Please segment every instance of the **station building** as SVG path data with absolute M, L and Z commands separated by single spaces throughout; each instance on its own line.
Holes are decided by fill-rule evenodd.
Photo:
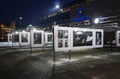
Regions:
M 120 22 L 118 22 L 120 18 L 119 13 L 120 15 L 120 8 L 119 10 L 120 4 L 119 6 L 119 1 L 114 1 L 113 3 L 113 0 L 99 0 L 101 1 L 97 0 L 73 0 L 73 2 L 66 4 L 68 5 L 61 6 L 61 8 L 45 16 L 40 18 L 40 26 L 45 27 L 51 27 L 54 23 L 59 24 L 63 24 L 63 25 L 68 23 L 72 23 L 76 24 L 74 23 L 81 25 L 89 25 L 94 23 L 94 19 L 97 18 L 101 18 L 101 20 L 100 24 L 112 23 L 116 23 L 116 20 L 118 24 Z
M 48 30 L 53 28 L 51 27 L 55 24 L 63 26 L 76 27 L 87 28 L 91 28 L 104 29 L 104 44 L 108 45 L 107 44 L 107 42 L 112 40 L 113 41 L 115 40 L 116 36 L 116 31 L 119 30 L 120 30 L 120 14 L 119 16 L 120 12 L 120 4 L 119 6 L 120 1 L 116 0 L 117 1 L 109 0 L 82 0 L 84 1 L 80 0 L 73 0 L 73 2 L 69 3 L 68 4 L 63 6 L 59 9 L 45 16 L 40 18 L 40 27 L 41 27 L 48 29 Z M 98 22 L 96 23 L 95 24 L 95 20 L 97 17 Z

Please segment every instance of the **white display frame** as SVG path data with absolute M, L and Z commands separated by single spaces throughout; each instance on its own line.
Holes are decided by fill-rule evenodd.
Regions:
M 12 42 L 15 43 L 19 43 L 20 41 L 20 34 L 18 33 L 13 33 L 12 36 Z M 14 41 L 14 35 L 19 35 L 19 39 L 18 37 L 19 41 L 18 42 L 14 42 L 13 39 Z
M 103 33 L 104 35 L 103 29 L 95 29 L 85 28 L 71 27 L 64 27 L 54 26 L 54 50 L 57 51 L 69 51 L 69 50 L 73 51 L 77 51 L 86 49 L 99 48 L 103 47 Z M 88 34 L 90 32 L 92 33 L 92 37 L 90 34 L 91 37 L 89 38 L 92 39 L 92 44 L 90 45 L 83 46 L 85 45 L 81 46 L 73 46 L 73 31 L 75 30 L 82 31 L 86 31 L 87 32 L 88 30 Z M 64 47 L 60 48 L 58 46 L 58 39 L 59 41 L 58 34 L 58 30 L 68 30 L 68 47 Z M 97 39 L 96 35 L 96 31 L 97 32 L 101 33 L 101 44 L 100 45 L 96 45 L 96 37 Z M 88 40 L 88 37 L 87 38 Z
M 117 31 L 116 34 L 116 45 L 119 46 L 120 46 L 120 39 L 119 41 L 120 37 L 120 31 Z
M 12 46 L 20 46 L 20 34 L 19 34 L 20 32 L 16 33 L 12 33 Z M 14 41 L 14 35 L 19 35 L 19 40 L 18 42 L 14 42 L 13 39 Z
M 103 44 L 104 40 L 103 42 L 104 38 L 104 33 L 103 29 L 94 29 L 95 35 L 95 39 L 94 37 L 95 41 L 94 47 L 97 48 L 103 47 Z M 99 32 L 101 33 L 101 44 L 99 45 L 96 44 L 97 41 L 96 38 L 97 40 L 96 33 Z
M 69 50 L 70 46 L 70 28 L 66 27 L 64 27 L 54 26 L 54 50 L 57 51 L 69 51 L 70 49 Z M 65 47 L 63 44 L 63 47 L 59 48 L 58 45 L 58 30 L 67 30 L 68 32 L 68 47 Z M 65 41 L 65 39 L 62 40 Z M 62 44 L 64 43 L 63 41 Z
M 19 40 L 20 46 L 27 46 L 25 45 L 29 46 L 30 44 L 30 33 L 28 32 L 19 32 L 20 38 L 20 42 Z M 27 40 L 29 41 L 25 42 L 22 42 L 22 34 L 27 34 L 28 36 Z
M 71 33 L 71 48 L 70 49 L 74 51 L 82 50 L 87 49 L 94 48 L 95 46 L 94 47 L 95 43 L 94 45 L 95 38 L 94 40 L 95 36 L 95 33 L 93 29 L 83 28 L 72 28 Z M 83 31 L 88 31 L 92 32 L 92 39 L 93 37 L 92 41 L 92 45 L 88 46 L 80 46 L 76 47 L 78 46 L 74 47 L 73 44 L 73 36 L 72 38 L 73 32 L 74 30 Z
M 31 42 L 31 46 L 34 47 L 43 47 L 44 45 L 44 31 L 42 30 L 31 30 L 30 34 L 32 35 L 30 36 Z M 41 35 L 41 44 L 34 44 L 34 33 L 41 33 L 42 37 Z
M 12 34 L 8 34 L 8 42 L 11 42 L 12 42 Z M 11 37 L 11 41 L 10 40 L 10 35 Z
M 44 32 L 44 45 L 48 47 L 54 46 L 53 45 L 53 33 L 51 32 Z M 52 35 L 51 41 L 48 41 L 48 35 Z
M 44 42 L 47 43 L 53 43 L 53 33 L 49 32 L 45 32 L 44 35 L 45 39 L 44 37 Z M 52 41 L 48 41 L 48 35 L 52 35 Z

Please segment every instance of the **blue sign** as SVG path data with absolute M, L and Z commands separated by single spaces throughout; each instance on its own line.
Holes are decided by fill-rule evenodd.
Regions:
M 78 14 L 77 15 L 78 17 L 77 18 L 73 18 L 72 21 L 74 22 L 78 22 L 88 20 L 91 18 L 89 16 L 85 15 L 85 10 L 82 8 L 78 8 L 78 13 L 77 11 Z
M 88 20 L 91 18 L 88 16 L 83 16 L 79 18 L 73 18 L 72 21 L 74 22 L 78 22 Z

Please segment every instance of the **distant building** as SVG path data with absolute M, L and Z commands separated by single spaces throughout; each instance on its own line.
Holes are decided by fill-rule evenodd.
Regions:
M 48 29 L 52 28 L 53 23 L 54 24 L 58 24 L 68 26 L 69 24 L 73 24 L 73 25 L 75 24 L 80 26 L 84 25 L 92 25 L 94 21 L 95 18 L 102 18 L 101 23 L 101 24 L 112 23 L 118 23 L 119 26 L 120 20 L 120 8 L 119 10 L 120 4 L 119 6 L 120 1 L 116 0 L 117 1 L 109 0 L 72 0 L 74 1 L 68 4 L 63 6 L 59 10 L 52 12 L 54 13 L 49 14 L 46 16 L 40 18 L 40 26 Z M 105 17 L 110 17 L 105 19 L 103 18 Z M 118 17 L 114 17 L 112 16 L 116 16 Z M 111 15 L 112 17 L 112 19 L 111 17 Z M 105 26 L 107 26 L 106 24 Z M 93 26 L 89 26 L 91 27 Z
M 15 30 L 15 21 L 13 21 L 10 26 L 11 27 L 7 27 L 5 24 L 1 24 L 0 27 L 0 42 L 4 42 L 7 41 L 8 35 L 7 37 L 8 33 L 9 33 Z

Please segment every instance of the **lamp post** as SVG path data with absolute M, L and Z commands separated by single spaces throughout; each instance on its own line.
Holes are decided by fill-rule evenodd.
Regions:
M 55 63 L 56 59 L 55 51 L 54 46 L 55 48 L 54 43 L 54 26 L 56 25 L 56 21 L 54 21 L 53 30 L 53 60 Z M 57 9 L 61 8 L 59 7 L 61 6 L 57 4 L 55 7 Z

